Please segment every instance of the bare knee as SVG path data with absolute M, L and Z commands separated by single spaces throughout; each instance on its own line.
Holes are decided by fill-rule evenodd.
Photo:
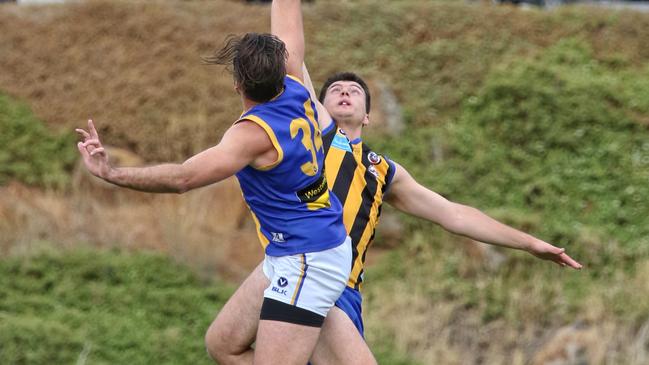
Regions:
M 209 327 L 205 335 L 205 344 L 207 352 L 212 359 L 220 364 L 227 364 L 229 360 L 240 355 L 243 351 L 236 346 L 232 341 L 233 336 L 227 332 L 229 331 L 221 327 L 215 322 Z
M 210 357 L 222 365 L 235 364 L 251 364 L 253 355 L 252 346 L 256 335 L 264 289 L 268 285 L 268 281 L 261 270 L 261 264 L 244 282 L 228 301 L 211 324 L 205 335 L 205 346 Z

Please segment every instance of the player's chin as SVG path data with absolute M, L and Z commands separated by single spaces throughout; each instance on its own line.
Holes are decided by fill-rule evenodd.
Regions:
M 334 119 L 339 120 L 346 120 L 353 119 L 355 115 L 354 111 L 350 109 L 342 108 L 335 108 L 331 114 Z

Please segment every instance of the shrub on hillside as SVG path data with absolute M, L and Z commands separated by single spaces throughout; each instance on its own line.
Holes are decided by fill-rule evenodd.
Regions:
M 74 363 L 83 356 L 89 363 L 108 364 L 212 364 L 204 348 L 203 335 L 216 312 L 230 295 L 232 290 L 218 285 L 201 283 L 188 269 L 159 254 L 130 254 L 111 251 L 80 250 L 59 252 L 45 252 L 28 257 L 17 257 L 0 259 L 0 364 L 53 364 Z
M 0 342 L 2 346 L 0 350 L 0 360 L 5 364 L 21 365 L 40 364 L 73 364 L 84 347 L 83 339 L 79 332 L 72 329 L 62 321 L 53 321 L 32 315 L 16 316 L 0 316 Z
M 649 200 L 649 146 L 646 120 L 649 109 L 649 83 L 644 70 L 619 71 L 611 69 L 594 60 L 587 44 L 574 40 L 565 40 L 550 48 L 540 57 L 529 60 L 514 60 L 489 76 L 481 93 L 465 102 L 460 120 L 452 128 L 451 143 L 455 156 L 444 169 L 461 171 L 465 178 L 476 183 L 457 189 L 453 183 L 446 187 L 456 196 L 469 195 L 484 206 L 504 206 L 534 210 L 544 214 L 543 227 L 536 227 L 559 244 L 573 243 L 583 227 L 624 243 L 627 248 L 641 248 L 649 235 L 649 227 L 646 223 L 649 207 L 641 202 Z
M 0 185 L 4 184 L 11 179 L 15 179 L 27 184 L 54 187 L 61 187 L 68 181 L 69 171 L 76 157 L 76 152 L 74 144 L 74 136 L 68 133 L 59 135 L 52 134 L 32 113 L 29 107 L 12 99 L 0 93 L 0 148 Z

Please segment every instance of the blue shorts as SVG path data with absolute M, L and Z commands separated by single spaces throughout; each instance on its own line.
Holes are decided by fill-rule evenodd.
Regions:
M 364 329 L 362 317 L 362 297 L 360 292 L 348 286 L 346 286 L 343 292 L 339 298 L 335 303 L 335 306 L 343 310 L 352 321 L 359 332 L 364 339 Z

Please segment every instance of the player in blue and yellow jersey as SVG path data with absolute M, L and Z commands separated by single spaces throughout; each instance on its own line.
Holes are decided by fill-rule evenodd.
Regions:
M 266 166 L 260 167 L 248 166 L 236 173 L 245 199 L 251 210 L 259 231 L 259 236 L 267 254 L 271 256 L 293 255 L 299 253 L 321 251 L 337 246 L 344 241 L 346 234 L 341 228 L 341 205 L 338 199 L 330 196 L 323 168 L 324 164 L 324 152 L 321 134 L 315 116 L 314 105 L 302 83 L 292 76 L 287 76 L 282 94 L 278 97 L 266 103 L 257 105 L 243 113 L 239 121 L 251 121 L 262 127 L 269 136 L 278 155 L 277 160 Z
M 343 204 L 343 221 L 352 240 L 352 268 L 346 288 L 325 320 L 318 343 L 311 358 L 311 364 L 375 364 L 376 360 L 364 341 L 361 311 L 362 303 L 361 289 L 366 254 L 372 242 L 384 201 L 404 212 L 438 224 L 448 231 L 487 243 L 526 251 L 538 257 L 561 265 L 578 269 L 582 266 L 566 254 L 564 250 L 499 222 L 472 207 L 452 202 L 416 182 L 403 166 L 375 152 L 363 142 L 361 137 L 363 128 L 369 125 L 370 97 L 369 89 L 363 80 L 353 73 L 340 73 L 332 76 L 324 84 L 316 108 L 323 134 L 323 143 L 326 155 L 325 170 L 330 188 Z M 254 288 L 264 283 L 260 265 L 244 282 L 235 295 L 239 307 L 225 306 L 208 331 L 206 338 L 208 347 L 228 354 L 231 361 L 220 364 L 246 363 L 242 355 L 249 354 L 254 337 L 255 328 L 246 326 L 250 321 L 241 320 L 247 316 L 253 319 L 259 312 Z M 274 4 L 279 3 L 286 5 L 282 16 L 272 13 L 273 33 L 278 35 L 288 46 L 303 42 L 303 34 L 294 33 L 276 33 L 274 28 L 299 16 L 299 0 L 274 0 Z M 305 68 L 305 82 L 315 100 L 315 95 Z
M 256 337 L 255 353 L 248 351 L 237 357 L 246 363 L 265 364 L 306 364 L 317 341 L 324 319 L 344 289 L 350 272 L 352 255 L 350 242 L 342 221 L 342 207 L 338 199 L 329 192 L 324 171 L 324 149 L 311 95 L 302 83 L 303 42 L 296 42 L 288 48 L 278 37 L 268 34 L 249 33 L 241 37 L 231 37 L 223 48 L 204 60 L 208 63 L 232 66 L 236 91 L 241 95 L 244 111 L 240 118 L 227 130 L 219 144 L 195 155 L 183 163 L 134 168 L 117 168 L 112 166 L 92 121 L 88 121 L 88 130 L 76 129 L 83 140 L 77 144 L 85 165 L 91 173 L 113 184 L 142 191 L 162 193 L 180 193 L 216 182 L 236 174 L 244 197 L 252 212 L 265 253 L 261 278 L 257 280 L 253 298 L 256 311 L 252 317 L 246 312 L 234 319 L 240 325 L 255 329 Z M 302 21 L 299 15 L 275 29 L 279 33 L 293 32 L 302 35 Z M 212 347 L 207 347 L 210 354 L 221 363 L 231 363 L 230 358 Z M 236 311 L 240 306 L 235 295 L 225 306 Z M 274 11 L 283 11 L 279 5 Z

